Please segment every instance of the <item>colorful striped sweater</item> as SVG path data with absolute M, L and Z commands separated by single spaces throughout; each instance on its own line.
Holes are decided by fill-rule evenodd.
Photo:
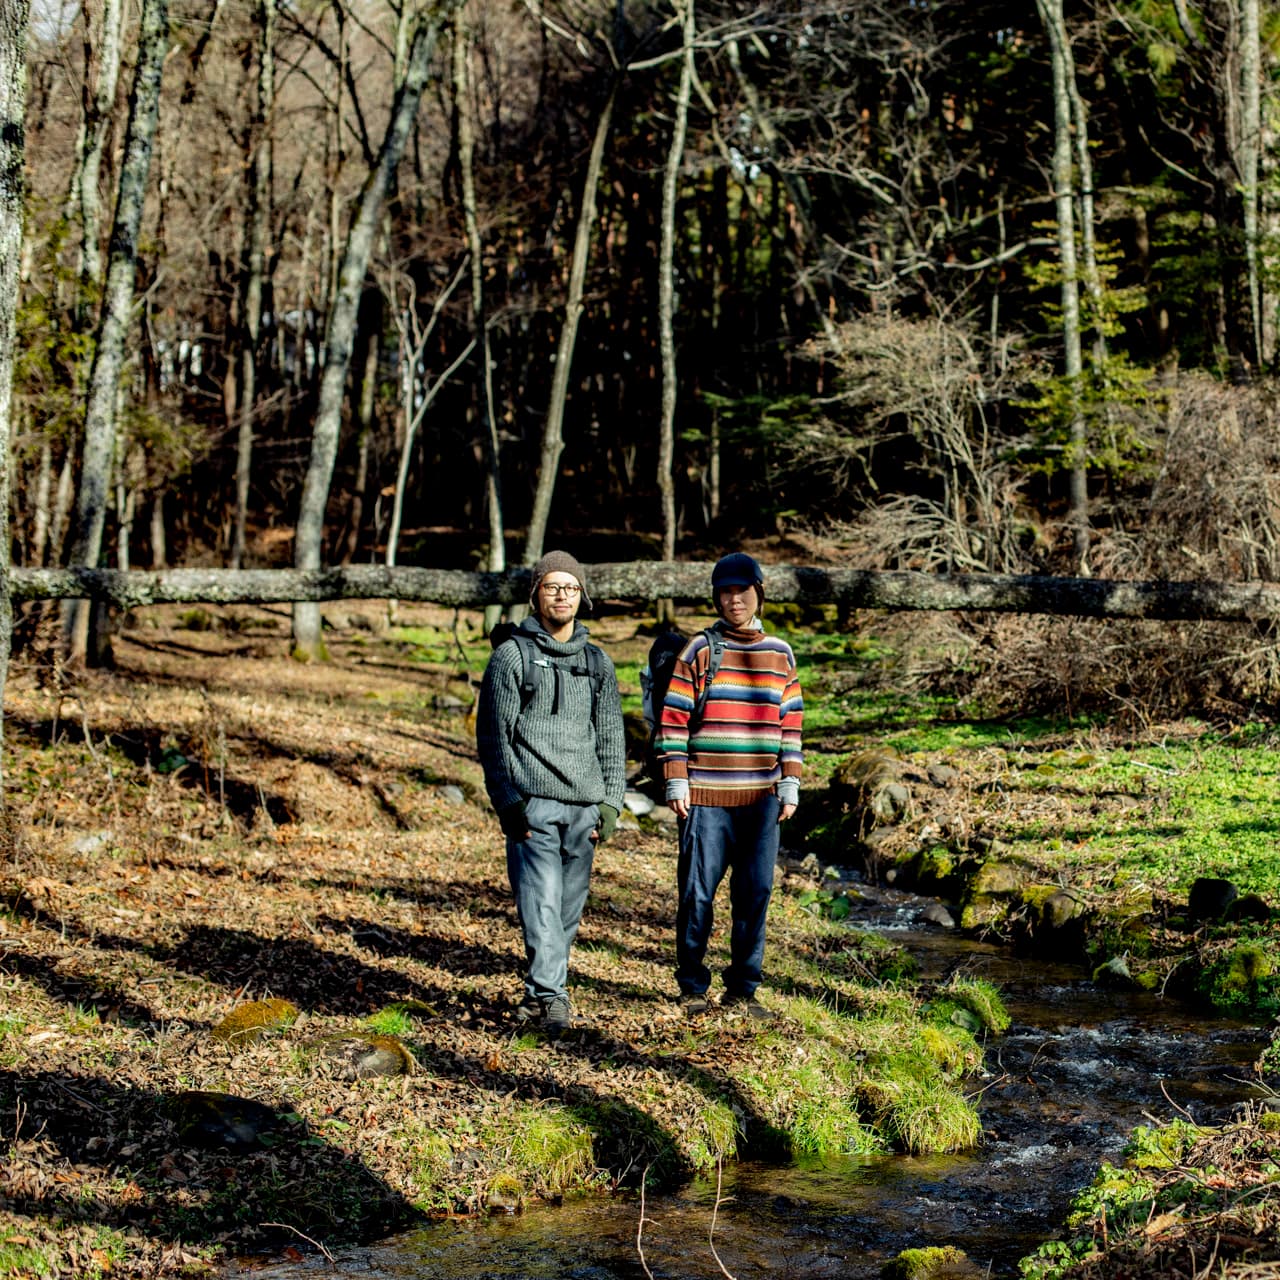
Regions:
M 788 644 L 757 629 L 736 630 L 719 621 L 725 644 L 721 667 L 713 679 L 702 717 L 691 726 L 691 717 L 710 661 L 710 647 L 703 633 L 692 639 L 676 660 L 662 711 L 656 745 L 666 778 L 688 778 L 691 805 L 730 807 L 750 804 L 769 793 L 782 776 L 800 776 L 802 766 L 801 733 L 804 707 L 793 653 Z

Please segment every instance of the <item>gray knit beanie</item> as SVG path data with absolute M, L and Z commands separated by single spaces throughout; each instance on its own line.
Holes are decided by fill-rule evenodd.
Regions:
M 530 606 L 537 612 L 537 598 L 542 579 L 551 572 L 564 572 L 574 577 L 582 589 L 582 604 L 589 612 L 593 609 L 583 568 L 577 559 L 567 552 L 557 550 L 546 553 L 532 568 L 530 586 Z

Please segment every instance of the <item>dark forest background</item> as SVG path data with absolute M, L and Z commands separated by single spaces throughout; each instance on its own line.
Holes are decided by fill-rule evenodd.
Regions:
M 1101 576 L 1275 578 L 1280 476 L 1275 398 L 1278 198 L 1274 149 L 1277 10 L 1257 0 L 913 0 L 792 3 L 346 0 L 51 0 L 34 11 L 29 56 L 26 219 L 13 442 L 15 564 L 301 564 L 294 542 L 362 191 L 369 189 L 420 29 L 432 38 L 423 90 L 361 262 L 318 558 L 476 568 L 520 560 L 541 500 L 546 543 L 568 542 L 587 560 L 648 558 L 713 555 L 740 540 L 785 539 L 791 557 L 866 567 L 1090 573 Z M 106 462 L 85 463 L 84 426 L 118 238 L 150 28 L 162 31 L 157 113 L 129 268 L 133 287 Z M 553 383 L 569 305 L 578 322 L 560 422 Z M 91 477 L 102 497 L 103 538 L 86 561 L 84 493 Z M 672 338 L 664 358 L 664 286 Z

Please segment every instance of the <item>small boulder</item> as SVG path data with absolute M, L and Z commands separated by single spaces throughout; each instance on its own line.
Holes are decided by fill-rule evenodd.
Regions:
M 1193 883 L 1188 894 L 1188 915 L 1195 921 L 1220 921 L 1239 895 L 1237 887 L 1229 880 L 1206 877 L 1199 877 Z
M 921 914 L 920 918 L 922 922 L 946 929 L 955 929 L 957 922 L 952 912 L 943 904 L 936 902 L 931 902 Z
M 1042 927 L 1052 931 L 1062 930 L 1085 915 L 1088 909 L 1086 902 L 1077 894 L 1067 889 L 1059 889 L 1044 899 L 1040 907 L 1040 916 Z
M 1101 986 L 1124 989 L 1130 988 L 1135 984 L 1125 956 L 1121 955 L 1113 957 L 1095 968 L 1092 973 L 1092 980 Z
M 246 1003 L 231 1010 L 210 1032 L 213 1038 L 235 1048 L 256 1042 L 268 1033 L 286 1030 L 299 1018 L 299 1009 L 288 1000 L 278 998 Z
M 402 1042 L 394 1036 L 382 1035 L 339 1034 L 317 1041 L 314 1047 L 340 1078 L 352 1080 L 391 1076 L 413 1073 L 416 1063 L 412 1055 Z
M 171 1099 L 170 1109 L 183 1142 L 212 1149 L 225 1149 L 234 1153 L 256 1150 L 264 1145 L 264 1137 L 278 1133 L 286 1123 L 298 1123 L 297 1117 L 261 1102 L 215 1091 L 186 1091 Z
M 652 813 L 656 806 L 654 801 L 649 797 L 638 791 L 628 790 L 624 796 L 623 802 L 625 810 L 638 817 L 642 817 Z

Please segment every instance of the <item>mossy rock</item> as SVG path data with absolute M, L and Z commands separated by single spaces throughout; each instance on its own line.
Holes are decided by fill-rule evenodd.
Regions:
M 1021 897 L 1034 875 L 1033 868 L 1016 860 L 1003 858 L 988 858 L 979 867 L 969 883 L 969 893 L 974 896 L 992 896 Z
M 1092 981 L 1101 986 L 1116 989 L 1128 989 L 1135 985 L 1126 956 L 1121 955 L 1112 957 L 1094 968 L 1091 975 Z
M 524 1190 L 519 1179 L 509 1174 L 499 1173 L 491 1180 L 485 1194 L 485 1211 L 493 1216 L 514 1215 L 520 1212 L 523 1206 Z
M 905 1250 L 882 1267 L 881 1276 L 886 1280 L 940 1280 L 944 1277 L 976 1274 L 975 1268 L 963 1251 L 952 1246 L 935 1246 Z
M 1083 897 L 1071 890 L 1057 887 L 1038 902 L 1038 915 L 1041 926 L 1054 931 L 1061 930 L 1082 921 L 1089 911 L 1089 905 Z
M 966 930 L 980 929 L 1003 920 L 1008 914 L 1009 902 L 1007 898 L 980 894 L 971 896 L 962 906 L 960 923 L 962 928 Z
M 299 1117 L 258 1101 L 215 1091 L 186 1091 L 172 1098 L 168 1105 L 183 1142 L 208 1148 L 240 1152 L 256 1150 L 267 1145 L 288 1125 L 301 1125 Z
M 908 814 L 911 804 L 910 790 L 901 782 L 899 763 L 896 758 L 882 751 L 867 751 L 854 754 L 841 763 L 834 772 L 828 787 L 828 800 L 837 811 L 846 811 L 856 817 L 859 834 L 864 835 L 874 827 L 896 825 Z
M 905 867 L 906 875 L 909 882 L 917 892 L 954 901 L 959 899 L 964 891 L 970 867 L 969 862 L 948 845 L 938 844 L 918 852 Z
M 1232 922 L 1249 921 L 1259 923 L 1269 923 L 1274 913 L 1269 903 L 1259 895 L 1251 893 L 1235 899 L 1227 909 L 1226 918 Z
M 336 1075 L 352 1080 L 412 1074 L 416 1068 L 416 1061 L 405 1045 L 395 1036 L 373 1034 L 341 1033 L 314 1041 L 310 1047 L 330 1065 Z
M 297 1021 L 299 1014 L 297 1007 L 288 1000 L 278 998 L 246 1003 L 231 1010 L 211 1031 L 212 1038 L 235 1047 L 252 1044 L 270 1033 L 287 1030 Z

